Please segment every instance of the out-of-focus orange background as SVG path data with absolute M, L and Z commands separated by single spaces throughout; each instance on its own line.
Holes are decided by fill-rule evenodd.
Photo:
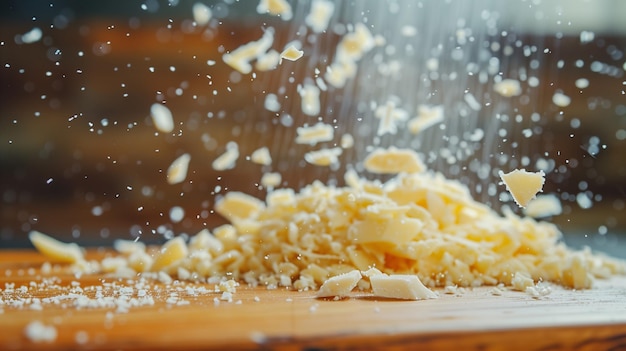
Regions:
M 116 5 L 70 1 L 45 4 L 35 1 L 3 2 L 0 28 L 0 247 L 28 246 L 26 234 L 33 229 L 86 245 L 109 244 L 115 238 L 133 238 L 140 235 L 143 241 L 160 242 L 164 236 L 196 232 L 225 222 L 211 211 L 216 194 L 236 189 L 262 197 L 258 184 L 263 171 L 281 171 L 285 186 L 299 187 L 315 179 L 341 179 L 342 168 L 332 176 L 328 170 L 303 164 L 302 155 L 308 147 L 292 144 L 296 128 L 306 120 L 293 101 L 282 104 L 293 120 L 291 127 L 275 113 L 262 108 L 265 95 L 301 72 L 289 62 L 270 72 L 259 72 L 254 76 L 237 74 L 221 60 L 222 53 L 262 36 L 262 27 L 276 27 L 276 43 L 286 44 L 295 25 L 275 18 L 255 14 L 254 6 L 218 1 L 207 2 L 214 10 L 213 24 L 206 27 L 193 26 L 190 1 L 132 1 Z M 532 104 L 519 106 L 514 112 L 525 115 L 541 110 L 543 134 L 531 139 L 525 149 L 537 152 L 549 151 L 559 171 L 548 174 L 545 192 L 572 195 L 564 204 L 564 213 L 552 219 L 578 245 L 587 244 L 616 253 L 626 239 L 626 158 L 622 150 L 626 147 L 626 106 L 624 68 L 625 33 L 597 32 L 592 43 L 582 43 L 577 32 L 560 35 L 529 32 L 515 34 L 522 41 L 536 43 L 538 49 L 551 48 L 536 71 L 541 81 Z M 151 104 L 164 100 L 178 124 L 171 135 L 156 134 L 149 115 Z M 186 182 L 169 186 L 164 178 L 168 165 L 179 155 L 190 152 L 192 160 Z M 225 150 L 227 141 L 238 141 L 242 157 L 234 170 L 214 172 L 210 163 Z M 270 167 L 261 167 L 243 159 L 261 145 L 269 145 L 276 162 Z M 556 109 L 550 98 L 557 88 L 573 98 L 571 105 Z M 20 43 L 18 37 L 36 26 L 42 29 L 43 39 L 30 44 Z M 584 209 L 575 202 L 575 195 L 588 190 L 595 197 L 591 208 Z M 185 209 L 185 219 L 173 224 L 168 213 L 174 205 Z M 591 82 L 587 89 L 577 89 L 573 82 L 584 76 Z M 595 61 L 608 64 L 602 69 L 616 72 L 590 71 L 590 63 Z M 297 98 L 296 83 L 288 83 L 285 95 Z M 326 121 L 347 119 L 336 111 L 324 115 Z M 501 153 L 517 153 L 510 144 L 502 142 Z M 340 36 L 330 33 L 327 48 L 332 48 Z M 531 64 L 525 57 L 518 57 L 516 65 Z M 584 68 L 575 66 L 576 59 L 585 60 Z M 350 92 L 342 92 L 340 100 L 350 99 Z M 361 77 L 359 84 L 378 84 Z M 563 59 L 566 63 L 562 69 L 555 69 Z M 235 14 L 234 6 L 246 7 Z M 589 145 L 597 142 L 597 152 Z

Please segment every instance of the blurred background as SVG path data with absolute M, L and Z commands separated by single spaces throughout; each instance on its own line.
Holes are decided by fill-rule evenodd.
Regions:
M 474 196 L 499 211 L 504 205 L 521 214 L 499 183 L 497 172 L 521 168 L 547 171 L 544 193 L 554 193 L 562 200 L 563 213 L 548 219 L 560 227 L 568 243 L 579 248 L 584 245 L 626 257 L 626 81 L 626 21 L 626 2 L 617 0 L 411 1 L 338 1 L 327 32 L 313 35 L 303 22 L 312 2 L 292 0 L 293 18 L 289 20 L 257 12 L 258 1 L 127 0 L 123 1 L 0 1 L 0 248 L 28 247 L 27 233 L 33 229 L 84 245 L 109 245 L 116 237 L 158 243 L 173 235 L 192 234 L 225 222 L 211 210 L 217 196 L 233 189 L 264 197 L 259 181 L 265 171 L 281 172 L 284 187 L 300 188 L 315 179 L 341 185 L 345 169 L 351 165 L 367 178 L 358 163 L 374 142 L 417 149 L 431 168 L 468 185 Z M 322 76 L 333 59 L 338 40 L 358 22 L 365 23 L 372 33 L 386 40 L 361 58 L 356 76 L 340 89 L 329 86 L 321 95 L 322 109 L 318 118 L 302 114 L 297 85 Z M 241 74 L 224 63 L 221 55 L 261 36 L 270 26 L 277 31 L 272 48 L 280 52 L 289 41 L 300 40 L 306 56 L 295 62 L 284 62 L 272 71 Z M 421 105 L 443 105 L 445 122 L 416 137 L 405 130 L 376 139 L 373 106 L 383 105 L 391 98 L 413 116 Z M 355 146 L 341 154 L 341 165 L 331 169 L 307 164 L 301 156 L 312 147 L 293 143 L 296 127 L 319 120 L 336 126 L 335 140 L 325 143 L 328 148 L 338 144 L 342 133 L 351 133 L 355 138 Z M 176 123 L 174 133 L 158 133 L 150 119 L 150 105 L 163 102 L 172 112 Z M 172 186 L 166 182 L 165 172 L 174 159 L 184 153 L 192 155 L 187 181 Z M 225 151 L 228 141 L 237 141 L 241 156 L 233 170 L 214 171 L 210 163 Z M 506 98 L 494 93 L 493 83 L 508 78 L 521 81 L 522 95 Z M 268 146 L 275 162 L 270 166 L 260 166 L 244 159 L 260 146 Z M 201 25 L 194 21 L 192 7 L 197 1 L 211 8 L 212 20 Z M 270 112 L 265 106 L 266 95 L 275 93 L 280 107 Z M 572 100 L 564 104 L 552 98 L 558 93 Z M 184 212 L 182 219 L 169 215 L 173 208 Z

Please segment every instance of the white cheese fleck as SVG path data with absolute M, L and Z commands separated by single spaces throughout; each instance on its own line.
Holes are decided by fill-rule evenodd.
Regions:
M 190 154 L 186 153 L 180 156 L 172 162 L 167 171 L 166 179 L 169 184 L 177 184 L 182 182 L 186 179 L 189 165 L 191 158 Z
M 174 127 L 174 123 L 173 116 L 170 110 L 164 105 L 159 103 L 155 103 L 151 105 L 150 111 L 153 123 L 158 131 L 165 133 L 169 133 L 173 131 Z

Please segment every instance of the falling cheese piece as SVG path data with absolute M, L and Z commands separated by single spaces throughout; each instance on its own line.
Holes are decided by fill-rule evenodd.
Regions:
M 239 157 L 239 151 L 238 144 L 232 141 L 227 144 L 225 152 L 213 161 L 212 168 L 217 171 L 221 171 L 231 169 L 235 167 L 236 162 Z
M 264 207 L 264 202 L 250 195 L 241 192 L 231 191 L 216 202 L 215 207 L 216 212 L 232 222 L 239 220 L 254 218 Z
M 187 153 L 185 153 L 172 162 L 167 171 L 167 182 L 170 184 L 175 184 L 180 183 L 184 181 L 187 175 L 190 159 L 190 155 Z
M 511 97 L 520 95 L 522 91 L 521 86 L 519 81 L 514 79 L 505 79 L 495 84 L 494 85 L 494 90 L 502 96 L 507 97 Z
M 202 26 L 208 24 L 212 17 L 212 10 L 206 5 L 202 3 L 198 2 L 192 6 L 192 12 L 194 20 L 198 25 Z
M 408 121 L 407 125 L 409 130 L 413 134 L 418 134 L 424 130 L 433 126 L 436 124 L 443 122 L 444 118 L 443 106 L 432 106 L 420 105 L 418 108 L 418 116 Z
M 560 201 L 558 197 L 553 194 L 548 195 L 539 195 L 534 199 L 530 201 L 524 211 L 525 215 L 535 218 L 543 218 L 558 215 L 562 213 L 562 206 Z
M 389 174 L 405 172 L 408 173 L 416 173 L 424 171 L 425 167 L 416 152 L 410 149 L 399 149 L 392 146 L 387 149 L 379 148 L 376 149 L 365 158 L 364 162 L 364 166 L 367 171 L 379 174 Z
M 317 293 L 317 297 L 344 297 L 348 296 L 362 278 L 360 271 L 356 270 L 352 270 L 352 271 L 332 277 L 326 280 L 322 285 Z
M 38 251 L 53 261 L 65 263 L 76 263 L 84 260 L 83 252 L 77 244 L 73 243 L 64 243 L 40 232 L 36 231 L 31 231 L 29 234 L 29 239 Z
M 535 172 L 528 172 L 524 169 L 517 169 L 506 174 L 501 171 L 499 173 L 500 177 L 513 197 L 516 203 L 521 207 L 526 207 L 532 198 L 533 199 L 537 193 L 541 191 L 545 181 L 545 175 L 543 171 Z
M 430 299 L 437 298 L 436 294 L 425 286 L 416 275 L 405 275 L 399 274 L 395 275 L 375 274 L 369 277 L 370 282 L 374 295 L 379 297 L 408 300 Z
M 303 56 L 304 52 L 302 50 L 298 50 L 294 45 L 290 45 L 283 51 L 282 51 L 280 55 L 281 59 L 285 59 L 291 61 L 295 61 L 299 59 Z
M 252 162 L 257 164 L 264 165 L 269 165 L 272 163 L 272 159 L 268 148 L 266 147 L 262 147 L 258 149 L 257 149 L 251 154 L 250 159 Z
M 261 179 L 261 185 L 267 188 L 273 188 L 279 186 L 282 180 L 282 177 L 280 173 L 272 172 L 267 172 L 269 173 L 264 173 Z
M 154 103 L 150 109 L 152 120 L 154 124 L 156 129 L 161 132 L 166 133 L 172 132 L 174 128 L 174 124 L 173 117 L 171 111 L 167 107 L 163 105 L 158 103 Z
M 319 166 L 328 166 L 335 165 L 339 163 L 338 157 L 342 154 L 342 149 L 338 147 L 332 148 L 325 148 L 318 150 L 307 152 L 304 156 L 305 161 L 311 164 Z
M 286 21 L 291 19 L 293 15 L 292 8 L 290 4 L 285 0 L 261 0 L 257 6 L 257 12 L 260 14 L 268 14 L 281 17 L 282 19 Z
M 297 135 L 295 142 L 299 144 L 308 144 L 312 146 L 318 143 L 332 140 L 334 136 L 334 129 L 332 125 L 320 122 L 312 126 L 299 127 L 296 129 Z
M 259 40 L 250 42 L 241 46 L 229 53 L 224 54 L 222 58 L 224 62 L 241 73 L 246 75 L 252 71 L 251 61 L 259 58 L 269 50 L 274 40 L 274 29 L 270 27 L 266 29 L 263 35 Z
M 320 33 L 326 30 L 335 8 L 334 2 L 327 0 L 314 0 L 311 4 L 311 9 L 309 13 L 305 19 L 305 23 L 311 28 L 314 33 Z
M 187 257 L 188 253 L 188 249 L 184 240 L 182 237 L 175 237 L 164 244 L 161 249 L 154 261 L 151 268 L 152 271 L 160 271 L 170 266 Z

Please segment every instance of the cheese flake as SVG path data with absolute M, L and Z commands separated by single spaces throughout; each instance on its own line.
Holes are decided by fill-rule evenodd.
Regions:
M 212 162 L 212 168 L 217 171 L 221 171 L 231 169 L 235 167 L 236 162 L 239 157 L 239 151 L 238 144 L 231 141 L 226 145 L 226 151 Z
M 318 150 L 307 152 L 304 156 L 305 161 L 311 164 L 319 166 L 328 166 L 335 165 L 339 163 L 338 157 L 342 154 L 342 149 L 338 147 L 332 148 L 325 148 Z
M 317 293 L 317 297 L 346 297 L 350 295 L 351 291 L 355 288 L 362 277 L 360 271 L 356 270 L 351 271 L 343 274 L 337 275 L 328 279 L 324 282 L 320 288 Z
M 250 42 L 241 46 L 229 53 L 224 54 L 222 58 L 224 62 L 241 73 L 246 74 L 250 73 L 252 69 L 251 61 L 257 59 L 266 53 L 270 48 L 274 40 L 274 29 L 270 27 L 266 29 L 263 35 L 259 40 Z
M 514 79 L 503 79 L 503 80 L 494 84 L 494 90 L 502 96 L 507 97 L 519 96 L 522 92 L 521 86 L 519 81 Z
M 534 198 L 537 193 L 541 191 L 545 181 L 545 174 L 543 171 L 535 172 L 528 172 L 524 169 L 517 169 L 506 174 L 501 171 L 499 173 L 501 179 L 519 207 L 526 207 L 530 201 Z
M 169 167 L 167 171 L 166 179 L 169 184 L 177 184 L 182 182 L 186 179 L 189 165 L 191 157 L 187 152 L 173 161 Z
M 312 146 L 318 143 L 332 140 L 334 137 L 334 129 L 332 125 L 323 123 L 324 122 L 319 122 L 312 126 L 299 127 L 296 129 L 297 135 L 295 142 L 299 144 L 308 144 Z
M 250 160 L 254 163 L 262 165 L 271 165 L 272 161 L 272 159 L 268 148 L 266 147 L 262 147 L 257 149 L 250 155 Z
M 304 51 L 297 49 L 294 45 L 290 45 L 282 51 L 280 55 L 280 59 L 285 59 L 291 61 L 295 61 L 299 59 L 303 56 L 304 52 Z
M 164 105 L 159 103 L 155 103 L 151 106 L 150 111 L 153 123 L 156 129 L 161 132 L 165 133 L 169 133 L 173 131 L 174 127 L 173 115 L 169 109 Z
M 287 21 L 291 19 L 293 15 L 291 5 L 285 0 L 261 0 L 257 6 L 257 12 L 260 14 L 268 14 L 281 17 L 283 20 Z
M 424 285 L 416 275 L 406 275 L 396 274 L 392 275 L 378 274 L 369 277 L 370 282 L 374 295 L 379 297 L 408 300 L 430 299 L 437 298 L 437 295 L 431 290 L 424 286 Z
M 413 134 L 418 134 L 427 129 L 439 123 L 443 122 L 444 118 L 443 106 L 434 106 L 420 105 L 418 108 L 418 113 L 416 117 L 408 121 L 408 127 L 409 131 Z
M 64 243 L 40 232 L 36 231 L 31 231 L 29 234 L 29 240 L 38 251 L 48 258 L 56 262 L 73 263 L 84 261 L 83 253 L 80 247 L 74 243 Z
M 311 4 L 311 8 L 309 14 L 305 17 L 305 21 L 306 25 L 310 27 L 314 33 L 319 33 L 324 32 L 327 28 L 331 18 L 334 12 L 335 6 L 333 2 L 328 0 L 313 0 Z
M 394 147 L 390 147 L 387 149 L 377 148 L 366 157 L 364 161 L 364 166 L 367 171 L 379 174 L 391 174 L 403 172 L 412 173 L 421 172 L 425 170 L 425 166 L 415 151 L 408 149 L 399 149 Z

